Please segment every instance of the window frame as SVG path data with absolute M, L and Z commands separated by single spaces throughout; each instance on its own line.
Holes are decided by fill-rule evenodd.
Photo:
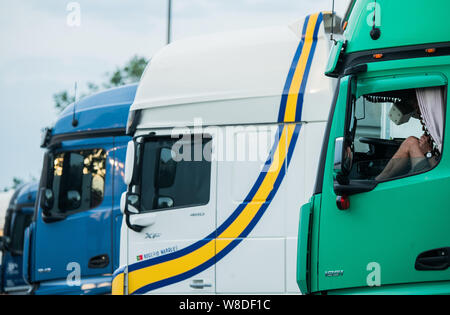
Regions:
M 369 94 L 410 89 L 437 87 L 441 87 L 443 92 L 444 102 L 444 115 L 443 128 L 442 151 L 439 159 L 435 165 L 425 170 L 410 174 L 409 173 L 382 180 L 358 179 L 354 179 L 350 178 L 350 180 L 366 181 L 368 182 L 373 181 L 380 184 L 419 175 L 430 172 L 440 165 L 442 158 L 445 153 L 445 136 L 447 120 L 448 88 L 448 82 L 445 74 L 433 72 L 429 77 L 429 80 L 425 80 L 423 84 L 418 83 L 420 78 L 426 78 L 429 74 L 418 73 L 420 74 L 408 74 L 397 76 L 396 75 L 385 77 L 372 77 L 360 79 L 356 77 L 352 76 L 349 83 L 350 87 L 346 98 L 347 99 L 344 128 L 344 135 L 347 135 L 351 133 L 350 128 L 352 124 L 353 116 L 353 101 L 349 102 L 350 97 L 355 98 L 355 107 L 357 100 L 365 95 Z M 387 80 L 378 86 L 390 86 L 385 82 L 394 82 L 393 89 L 381 89 L 376 87 L 374 88 L 370 86 L 370 82 L 382 79 Z M 408 79 L 411 79 L 412 85 L 407 85 Z M 354 145 L 355 139 L 352 139 L 352 145 Z M 361 85 L 361 81 L 364 81 L 364 85 Z M 352 168 L 356 166 L 355 162 Z
M 101 206 L 105 200 L 105 196 L 107 179 L 109 171 L 108 166 L 108 151 L 103 147 L 93 147 L 85 148 L 81 147 L 79 148 L 74 148 L 58 150 L 53 150 L 48 152 L 49 161 L 48 162 L 46 174 L 45 181 L 42 186 L 48 188 L 52 190 L 54 195 L 54 204 L 52 209 L 48 211 L 47 217 L 57 216 L 68 217 L 80 213 L 93 210 Z M 103 151 L 105 155 L 104 164 L 105 175 L 103 185 L 103 196 L 101 201 L 96 206 L 87 208 L 83 208 L 83 202 L 78 209 L 69 210 L 62 212 L 60 206 L 60 199 L 61 187 L 59 185 L 57 195 L 54 189 L 54 162 L 56 157 L 61 154 L 73 153 L 80 154 L 80 152 L 94 151 L 99 150 Z M 89 192 L 89 202 L 92 202 L 92 176 L 90 184 L 91 188 Z M 64 157 L 64 161 L 67 159 Z M 81 193 L 81 199 L 83 196 Z
M 165 208 L 151 209 L 149 210 L 144 208 L 142 200 L 142 190 L 143 186 L 142 183 L 144 156 L 145 144 L 151 141 L 159 141 L 157 139 L 165 139 L 175 141 L 181 140 L 186 134 L 170 135 L 172 134 L 161 134 L 157 135 L 152 133 L 147 135 L 139 135 L 134 137 L 133 141 L 135 145 L 135 166 L 133 170 L 133 178 L 129 191 L 130 191 L 139 195 L 139 205 L 138 209 L 140 214 L 164 212 L 175 210 L 196 208 L 201 207 L 208 207 L 210 206 L 213 193 L 213 160 L 209 161 L 210 170 L 209 173 L 209 182 L 208 201 L 205 203 L 201 203 L 179 206 L 169 207 Z M 202 140 L 202 148 L 205 140 L 214 141 L 213 135 L 202 133 L 190 133 L 190 144 L 193 145 L 193 139 L 197 137 Z M 156 173 L 153 174 L 155 177 Z

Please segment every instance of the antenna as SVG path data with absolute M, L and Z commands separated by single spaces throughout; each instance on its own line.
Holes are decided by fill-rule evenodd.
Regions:
M 381 31 L 380 29 L 376 27 L 376 15 L 377 1 L 375 0 L 374 3 L 373 23 L 373 24 L 371 32 L 370 30 L 370 35 L 373 40 L 377 40 L 379 39 L 381 35 Z
M 75 93 L 74 100 L 73 110 L 72 125 L 73 127 L 77 127 L 78 125 L 78 121 L 75 117 L 76 111 L 77 92 L 77 82 L 75 82 L 74 89 Z
M 335 10 L 334 12 L 335 6 L 335 0 L 332 0 L 332 24 L 331 28 L 330 41 L 333 41 L 336 45 L 336 40 L 334 38 L 334 29 L 335 21 L 334 23 Z
M 168 0 L 168 12 L 167 29 L 167 44 L 170 44 L 171 42 L 171 37 L 172 29 L 171 25 L 172 21 L 172 0 Z

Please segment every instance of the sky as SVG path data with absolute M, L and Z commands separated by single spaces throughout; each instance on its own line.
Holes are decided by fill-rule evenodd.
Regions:
M 0 187 L 0 191 L 12 185 L 13 176 L 27 181 L 40 176 L 44 151 L 40 147 L 41 129 L 52 124 L 58 115 L 54 107 L 53 94 L 65 90 L 73 90 L 75 81 L 83 89 L 87 82 L 103 83 L 109 73 L 123 65 L 135 54 L 149 58 L 166 44 L 167 10 L 167 0 L 80 0 L 76 1 L 60 0 L 0 0 Z M 204 34 L 278 25 L 286 25 L 313 12 L 331 10 L 332 0 L 173 0 L 172 27 L 172 37 L 174 41 Z M 335 0 L 335 9 L 338 15 L 344 15 L 348 0 Z M 80 20 L 68 20 L 73 3 L 80 8 Z

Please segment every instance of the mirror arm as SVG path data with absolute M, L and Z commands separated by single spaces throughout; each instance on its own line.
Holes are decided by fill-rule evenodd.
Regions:
M 42 218 L 45 223 L 53 223 L 65 220 L 68 217 L 64 215 L 46 214 L 46 211 L 43 211 L 42 214 Z
M 136 215 L 138 213 L 134 213 L 130 212 L 128 208 L 128 200 L 129 192 L 126 193 L 124 208 L 123 212 L 125 216 L 125 221 L 128 228 L 138 233 L 139 233 L 146 227 L 142 226 L 131 224 L 130 217 L 132 214 Z M 131 187 L 127 188 L 130 189 L 130 188 Z
M 339 183 L 337 179 L 334 183 L 334 190 L 337 196 L 349 196 L 357 194 L 371 191 L 377 187 L 378 183 L 378 182 L 374 180 L 373 181 L 363 180 L 354 180 L 348 181 L 348 184 L 345 184 Z
M 340 185 L 349 185 L 350 181 L 348 175 L 346 175 L 342 173 L 338 173 L 336 176 L 336 180 L 339 184 Z
M 131 213 L 127 210 L 125 210 L 125 220 L 128 227 L 129 228 L 134 231 L 138 233 L 140 233 L 145 227 L 137 225 L 135 225 L 131 224 L 130 219 L 130 217 Z

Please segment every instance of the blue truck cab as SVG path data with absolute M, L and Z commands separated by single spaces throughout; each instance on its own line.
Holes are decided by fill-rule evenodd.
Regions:
M 125 136 L 128 112 L 136 94 L 137 84 L 107 90 L 85 98 L 67 107 L 60 115 L 53 128 L 46 129 L 43 136 L 42 147 L 46 148 L 34 217 L 25 237 L 23 270 L 24 276 L 32 287 L 31 294 L 107 294 L 111 292 L 112 273 L 119 265 L 119 245 L 122 216 L 120 209 L 120 199 L 122 192 L 126 190 L 124 179 L 124 166 L 127 144 L 130 138 Z
M 33 182 L 21 186 L 15 191 L 10 200 L 6 214 L 4 228 L 4 233 L 1 246 L 2 256 L 0 271 L 0 292 L 8 294 L 19 294 L 27 293 L 30 288 L 24 280 L 22 272 L 23 254 L 23 246 L 25 229 L 29 226 L 32 220 L 34 212 L 34 208 L 38 184 Z

